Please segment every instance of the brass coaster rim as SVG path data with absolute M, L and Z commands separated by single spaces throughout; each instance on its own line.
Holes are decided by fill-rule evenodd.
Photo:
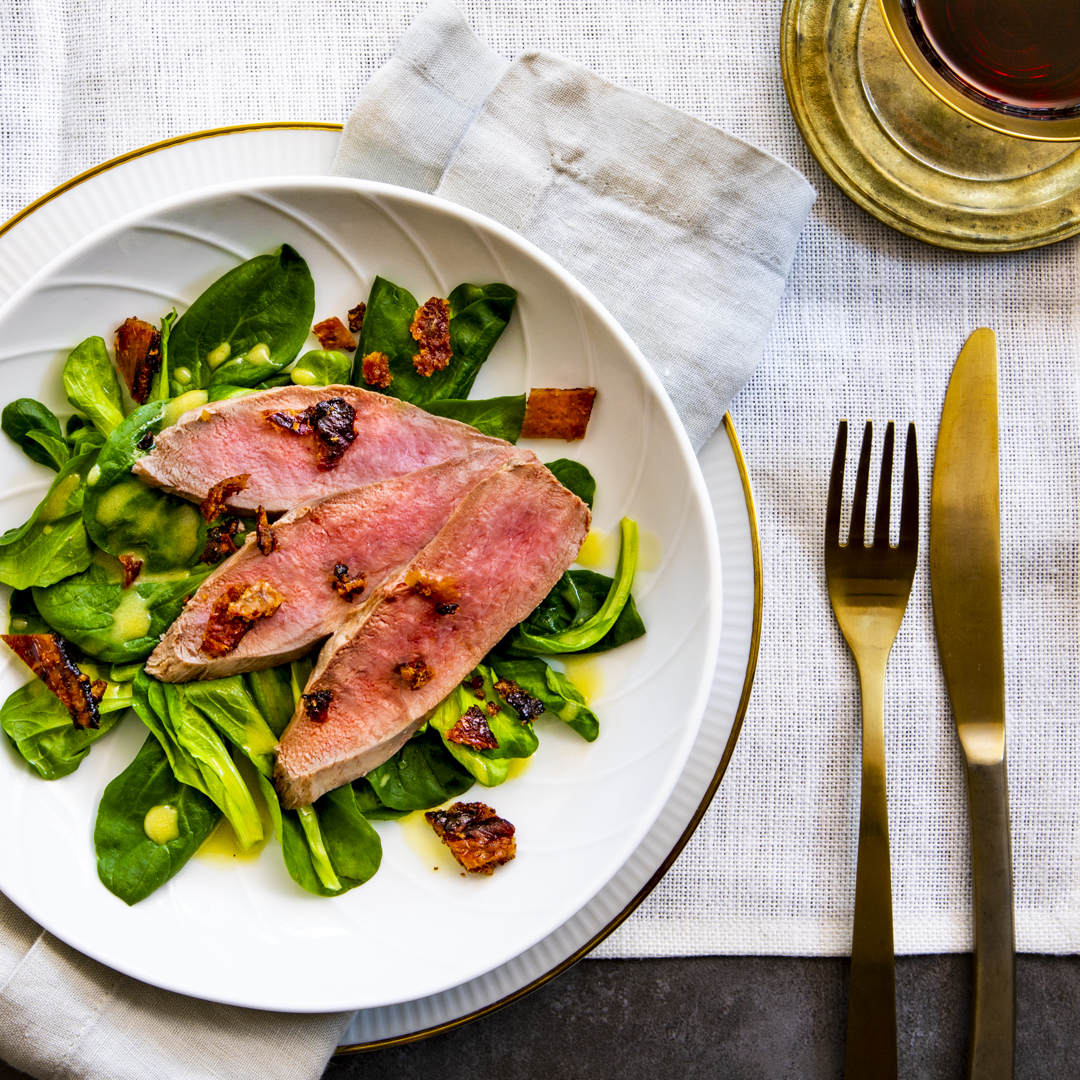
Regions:
M 1069 199 L 1060 198 L 1021 209 L 1007 208 L 997 214 L 961 205 L 946 206 L 899 183 L 850 136 L 847 120 L 839 110 L 827 70 L 825 48 L 800 56 L 800 46 L 807 44 L 799 25 L 812 19 L 824 38 L 829 14 L 838 0 L 785 0 L 781 22 L 781 69 L 789 106 L 807 147 L 832 181 L 854 202 L 873 217 L 897 231 L 935 247 L 968 252 L 1000 253 L 1034 249 L 1053 244 L 1080 234 L 1080 175 L 1068 192 Z M 948 176 L 925 165 L 927 181 L 949 188 Z M 867 101 L 865 116 L 853 120 L 882 131 Z M 861 0 L 854 17 L 855 39 L 866 3 L 877 5 L 877 0 Z M 859 66 L 855 43 L 850 51 L 852 68 Z M 967 182 L 955 177 L 956 188 Z

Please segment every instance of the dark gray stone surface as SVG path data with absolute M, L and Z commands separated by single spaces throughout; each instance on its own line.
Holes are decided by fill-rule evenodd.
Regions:
M 448 1034 L 401 1047 L 333 1059 L 324 1080 L 370 1080 L 392 1076 L 397 1080 L 455 1080 L 580 1077 L 652 1080 L 661 1077 L 761 1080 L 838 1078 L 842 1075 L 846 1005 L 846 961 L 835 959 L 736 957 L 706 957 L 661 960 L 585 961 L 545 988 L 489 1017 Z M 970 956 L 898 957 L 897 976 L 900 1076 L 927 1080 L 964 1077 L 969 1018 Z M 1017 1080 L 1080 1075 L 1080 957 L 1019 956 Z

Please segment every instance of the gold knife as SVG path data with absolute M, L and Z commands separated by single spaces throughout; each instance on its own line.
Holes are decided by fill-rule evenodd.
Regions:
M 972 1017 L 968 1070 L 970 1080 L 1012 1080 L 1015 1051 L 1015 957 L 1012 872 L 1005 750 L 1005 716 L 1000 544 L 997 351 L 994 331 L 984 328 L 974 331 L 959 355 L 946 393 L 935 456 L 931 497 L 929 557 L 932 598 L 939 653 L 964 758 L 970 815 L 974 920 L 974 955 Z

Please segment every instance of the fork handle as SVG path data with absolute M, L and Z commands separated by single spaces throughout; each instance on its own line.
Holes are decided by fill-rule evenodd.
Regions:
M 860 677 L 862 709 L 862 775 L 859 837 L 844 1076 L 846 1080 L 895 1080 L 898 1074 L 893 924 L 884 737 L 884 683 L 886 655 L 857 658 Z
M 971 823 L 974 920 L 973 998 L 968 1074 L 971 1080 L 1012 1080 L 1014 1073 L 1015 1043 L 1015 953 L 1011 846 L 1005 757 L 998 761 L 986 763 L 968 760 L 966 770 Z

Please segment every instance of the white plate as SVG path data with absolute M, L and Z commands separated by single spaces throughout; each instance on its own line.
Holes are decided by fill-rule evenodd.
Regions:
M 476 396 L 516 392 L 531 386 L 596 384 L 600 396 L 587 439 L 577 445 L 533 444 L 547 460 L 568 454 L 587 464 L 599 480 L 595 525 L 610 532 L 624 513 L 640 521 L 658 555 L 640 573 L 634 592 L 650 633 L 594 662 L 605 689 L 594 701 L 602 723 L 602 737 L 591 746 L 550 720 L 541 727 L 542 748 L 525 774 L 489 798 L 518 828 L 519 858 L 487 881 L 462 878 L 439 850 L 396 823 L 383 823 L 384 866 L 369 884 L 334 901 L 311 897 L 293 885 L 273 847 L 258 861 L 227 870 L 196 859 L 171 884 L 130 910 L 97 882 L 90 836 L 100 791 L 132 758 L 145 734 L 134 718 L 97 746 L 76 774 L 48 785 L 31 774 L 7 744 L 0 762 L 0 889 L 46 928 L 81 951 L 138 978 L 179 992 L 253 1007 L 305 1011 L 382 1007 L 435 995 L 478 978 L 527 951 L 582 909 L 629 859 L 664 807 L 690 752 L 710 689 L 722 613 L 716 530 L 703 479 L 677 418 L 651 370 L 619 327 L 579 284 L 516 234 L 450 203 L 383 185 L 332 179 L 281 179 L 225 185 L 139 211 L 82 241 L 39 273 L 0 312 L 5 397 L 36 396 L 62 415 L 66 410 L 58 377 L 68 349 L 91 333 L 106 336 L 128 315 L 157 320 L 173 303 L 182 310 L 207 284 L 240 260 L 289 242 L 308 259 L 317 285 L 316 319 L 339 314 L 365 297 L 375 273 L 403 283 L 419 296 L 444 295 L 460 281 L 506 281 L 521 292 L 517 314 L 473 390 Z M 6 493 L 0 504 L 0 527 L 19 524 L 39 498 L 48 476 L 5 440 L 0 451 Z M 25 681 L 25 672 L 12 657 L 0 675 L 0 694 Z

